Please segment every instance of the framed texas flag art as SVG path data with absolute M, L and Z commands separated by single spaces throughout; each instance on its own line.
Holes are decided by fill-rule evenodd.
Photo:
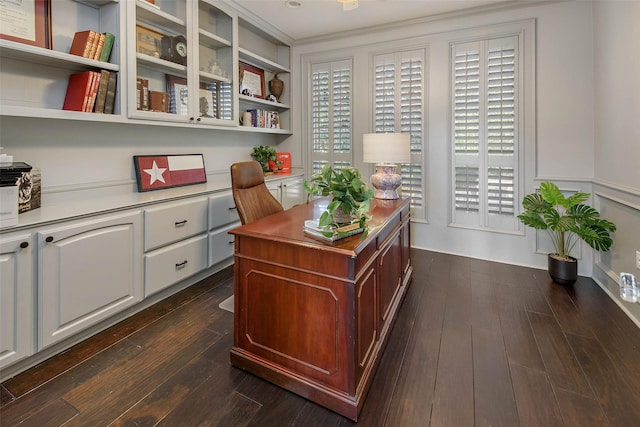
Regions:
M 204 162 L 203 154 L 181 154 L 179 155 L 137 155 L 133 157 L 137 182 L 138 191 L 141 192 L 161 189 L 203 183 L 207 183 Z

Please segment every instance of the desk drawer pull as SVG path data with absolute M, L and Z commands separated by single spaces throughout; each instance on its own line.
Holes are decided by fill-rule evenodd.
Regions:
M 175 222 L 175 227 L 181 227 L 187 224 L 188 221 L 187 220 L 183 220 L 181 221 Z
M 177 270 L 184 268 L 187 265 L 188 261 L 186 260 L 183 261 L 183 262 L 175 264 L 176 271 Z

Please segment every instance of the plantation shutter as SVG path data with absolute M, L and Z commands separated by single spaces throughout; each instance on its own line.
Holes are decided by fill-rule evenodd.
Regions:
M 317 173 L 324 165 L 329 164 L 338 169 L 351 165 L 352 158 L 352 64 L 350 60 L 312 64 L 311 87 L 311 151 L 312 173 Z
M 453 140 L 452 171 L 453 175 L 452 222 L 461 225 L 483 227 L 501 230 L 516 230 L 518 226 L 517 218 L 518 158 L 519 139 L 518 134 L 518 38 L 514 36 L 452 45 L 452 134 Z
M 423 188 L 424 190 L 423 162 L 425 86 L 426 75 L 425 66 L 425 54 L 423 49 L 385 54 L 374 56 L 374 97 L 375 101 L 374 120 L 374 132 L 398 132 L 410 134 L 411 152 L 411 162 L 400 165 L 399 172 L 402 177 L 402 195 L 410 197 L 414 216 L 424 218 L 425 214 Z

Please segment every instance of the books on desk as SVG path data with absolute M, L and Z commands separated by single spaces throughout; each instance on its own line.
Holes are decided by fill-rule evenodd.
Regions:
M 348 237 L 357 234 L 364 233 L 364 227 L 361 227 L 359 222 L 340 227 L 333 227 L 329 226 L 323 227 L 318 227 L 318 219 L 314 220 L 306 220 L 304 226 L 304 232 L 327 241 L 334 241 Z

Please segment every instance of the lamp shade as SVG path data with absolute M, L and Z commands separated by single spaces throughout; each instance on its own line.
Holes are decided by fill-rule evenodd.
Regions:
M 411 161 L 410 144 L 410 134 L 406 133 L 374 133 L 363 135 L 363 162 L 368 163 L 407 163 Z

